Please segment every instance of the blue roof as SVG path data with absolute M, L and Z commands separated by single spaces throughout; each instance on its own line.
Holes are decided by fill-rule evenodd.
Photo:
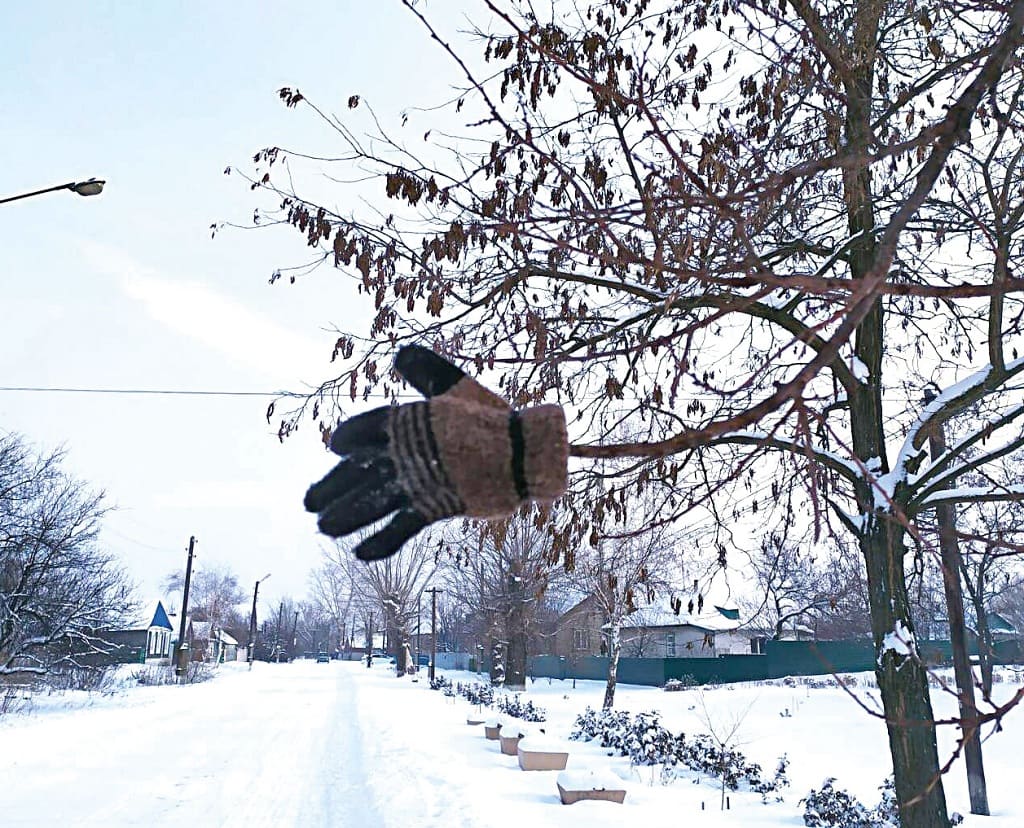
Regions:
M 173 627 L 163 606 L 162 602 L 158 601 L 156 607 L 153 617 L 149 624 L 149 627 L 162 627 L 173 631 Z

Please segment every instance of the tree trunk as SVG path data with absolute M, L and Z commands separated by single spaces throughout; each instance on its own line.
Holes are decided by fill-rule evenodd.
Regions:
M 995 658 L 994 646 L 991 630 L 988 623 L 983 600 L 979 598 L 974 603 L 977 627 L 977 643 L 983 695 L 984 699 L 989 699 L 992 691 L 994 662 Z
M 509 574 L 509 586 L 510 604 L 506 630 L 507 642 L 505 649 L 505 686 L 515 691 L 525 691 L 526 685 L 528 622 L 523 593 L 523 579 L 513 572 Z
M 404 652 L 403 643 L 398 626 L 397 618 L 393 612 L 386 610 L 385 622 L 386 626 L 386 632 L 388 643 L 388 650 L 395 659 L 396 668 L 396 672 L 399 676 L 404 674 Z
M 613 708 L 617 679 L 617 669 L 621 651 L 621 642 L 620 627 L 618 621 L 611 621 L 609 659 L 605 693 L 602 708 L 606 710 Z
M 521 691 L 526 690 L 527 640 L 527 634 L 523 628 L 509 629 L 508 644 L 505 650 L 505 686 L 512 690 Z
M 925 667 L 916 654 L 904 568 L 903 527 L 887 514 L 875 512 L 860 541 L 866 563 L 872 631 L 877 655 L 876 676 L 882 698 L 893 765 L 895 787 L 902 828 L 950 828 L 939 767 L 935 727 Z M 904 639 L 911 654 L 900 652 L 899 639 Z

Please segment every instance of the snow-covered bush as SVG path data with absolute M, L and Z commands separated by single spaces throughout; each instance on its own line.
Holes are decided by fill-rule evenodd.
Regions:
M 766 777 L 759 763 L 749 761 L 743 753 L 733 748 L 721 747 L 707 734 L 701 734 L 690 740 L 681 740 L 679 762 L 689 769 L 703 773 L 721 780 L 725 788 L 731 791 L 738 791 L 744 786 L 762 795 L 762 799 L 766 801 L 769 794 L 776 793 L 789 784 L 787 774 L 789 760 L 784 754 L 779 760 L 773 777 Z
M 662 726 L 658 713 L 642 713 L 635 716 L 623 711 L 605 710 L 596 711 L 588 707 L 576 720 L 570 738 L 577 741 L 598 740 L 601 745 L 629 758 L 633 765 L 663 765 L 663 779 L 670 780 L 675 774 L 668 770 L 680 767 L 721 780 L 726 789 L 736 791 L 744 787 L 760 794 L 765 801 L 770 793 L 776 793 L 789 784 L 787 776 L 788 760 L 785 755 L 780 758 L 774 776 L 765 776 L 760 765 L 749 761 L 736 749 L 720 749 L 711 737 L 705 734 L 689 739 L 683 734 L 675 735 Z
M 880 787 L 881 800 L 874 808 L 869 809 L 848 792 L 835 786 L 835 778 L 826 779 L 820 790 L 812 790 L 800 803 L 805 805 L 804 823 L 811 828 L 897 828 L 900 824 L 893 778 L 891 774 Z M 954 812 L 950 817 L 951 824 L 955 826 L 963 823 L 963 816 Z
M 805 806 L 803 817 L 805 825 L 809 828 L 872 828 L 879 825 L 870 811 L 851 794 L 843 789 L 835 787 L 836 778 L 831 777 L 826 779 L 820 789 L 813 789 L 799 802 Z
M 585 711 L 577 716 L 570 739 L 578 741 L 589 741 L 597 739 L 603 747 L 619 748 L 624 742 L 626 728 L 630 726 L 630 714 L 624 711 L 606 710 L 595 710 L 588 706 Z
M 147 665 L 138 668 L 132 675 L 134 682 L 141 685 L 158 686 L 174 684 L 176 680 L 174 669 L 168 666 L 152 665 Z
M 675 766 L 679 761 L 681 747 L 686 740 L 682 733 L 678 738 L 661 725 L 659 713 L 638 713 L 627 731 L 623 746 L 619 749 L 630 759 L 631 765 L 658 765 Z
M 698 686 L 697 680 L 692 675 L 684 675 L 677 678 L 672 678 L 666 681 L 662 689 L 669 692 L 679 691 Z
M 446 696 L 454 696 L 455 692 L 451 681 L 443 676 L 437 676 L 432 680 L 430 682 L 430 688 L 433 690 L 442 690 Z
M 481 683 L 460 683 L 456 683 L 456 692 L 464 697 L 474 705 L 483 706 L 491 706 L 494 701 L 494 692 L 491 686 Z
M 535 705 L 529 700 L 524 702 L 518 693 L 510 698 L 506 696 L 498 697 L 497 706 L 500 711 L 511 717 L 531 722 L 544 722 L 547 718 L 547 713 L 545 709 Z

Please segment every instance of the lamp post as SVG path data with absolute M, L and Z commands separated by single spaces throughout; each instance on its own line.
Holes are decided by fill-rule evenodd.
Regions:
M 0 199 L 0 204 L 6 203 L 56 191 L 69 190 L 83 196 L 93 196 L 102 193 L 106 181 L 94 178 L 79 182 L 71 182 L 10 197 Z
M 250 622 L 248 656 L 248 669 L 251 670 L 254 658 L 256 631 L 256 616 L 258 592 L 261 581 L 267 580 L 272 575 L 269 573 L 259 579 L 255 583 L 252 608 Z

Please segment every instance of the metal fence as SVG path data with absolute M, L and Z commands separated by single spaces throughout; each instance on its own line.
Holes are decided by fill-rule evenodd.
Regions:
M 874 669 L 875 650 L 871 641 L 828 641 L 810 642 L 766 641 L 763 654 L 720 656 L 716 658 L 621 658 L 617 669 L 617 681 L 627 684 L 662 686 L 672 678 L 695 684 L 725 683 L 772 679 L 788 676 L 807 676 L 869 671 Z M 563 658 L 555 656 L 536 656 L 529 659 L 529 675 L 533 677 L 604 680 L 607 675 L 608 657 Z M 928 663 L 938 665 L 951 663 L 951 650 L 949 641 L 919 641 L 919 652 Z M 1020 663 L 1021 649 L 1017 641 L 996 644 L 996 660 L 1000 663 Z

